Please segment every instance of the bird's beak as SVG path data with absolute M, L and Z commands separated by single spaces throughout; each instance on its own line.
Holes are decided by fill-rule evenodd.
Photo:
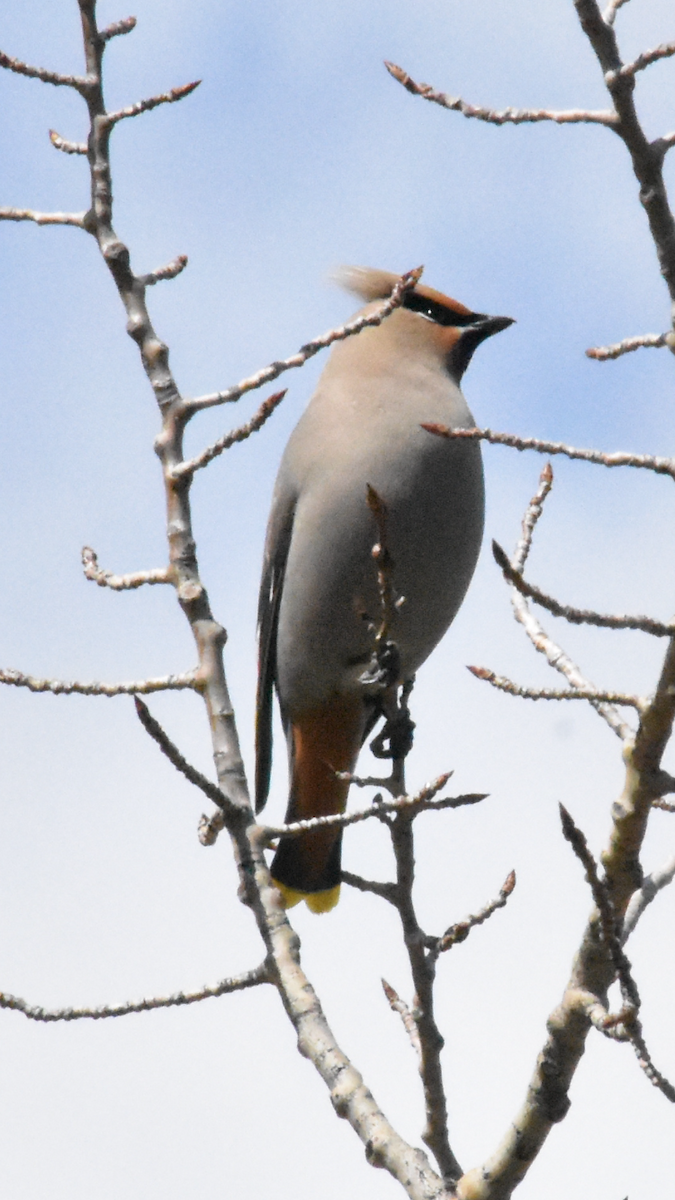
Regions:
M 475 319 L 459 330 L 459 338 L 452 349 L 448 359 L 448 368 L 455 378 L 459 382 L 470 361 L 475 350 L 483 341 L 495 334 L 507 328 L 514 323 L 513 319 L 508 317 L 492 317 L 481 314 L 474 314 Z
M 514 319 L 509 317 L 499 317 L 486 317 L 476 322 L 473 327 L 480 336 L 479 340 L 481 341 L 495 334 L 504 330 L 514 323 Z

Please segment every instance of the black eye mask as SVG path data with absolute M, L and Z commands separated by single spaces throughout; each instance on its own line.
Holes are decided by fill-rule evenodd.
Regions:
M 439 302 L 412 291 L 406 294 L 402 307 L 421 314 L 440 325 L 450 327 L 463 327 L 479 323 L 487 319 L 486 314 L 470 313 L 461 313 Z

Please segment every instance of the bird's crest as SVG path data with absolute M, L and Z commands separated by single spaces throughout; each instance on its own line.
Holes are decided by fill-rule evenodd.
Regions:
M 419 284 L 404 298 L 403 307 L 420 312 L 443 325 L 462 325 L 469 324 L 482 317 L 452 298 L 423 284 Z M 334 273 L 333 278 L 339 285 L 368 302 L 387 298 L 400 277 L 394 273 L 379 269 L 354 266 L 342 266 Z

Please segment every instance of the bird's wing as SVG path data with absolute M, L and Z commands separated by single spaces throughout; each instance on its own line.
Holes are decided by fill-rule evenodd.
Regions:
M 255 808 L 259 813 L 265 805 L 269 792 L 272 758 L 272 745 L 273 693 L 276 680 L 276 648 L 279 611 L 296 507 L 296 496 L 290 489 L 276 493 L 268 527 L 258 609 L 258 676 L 256 706 L 256 741 Z

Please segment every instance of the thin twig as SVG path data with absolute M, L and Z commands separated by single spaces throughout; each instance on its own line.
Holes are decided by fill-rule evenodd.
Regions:
M 422 1135 L 423 1141 L 432 1151 L 438 1163 L 446 1188 L 454 1194 L 454 1186 L 462 1172 L 449 1140 L 447 1104 L 441 1056 L 444 1041 L 436 1022 L 434 1008 L 434 985 L 436 962 L 427 952 L 428 938 L 418 921 L 413 896 L 415 875 L 414 824 L 409 813 L 399 812 L 389 826 L 396 865 L 396 901 L 414 985 L 414 1016 L 419 1039 L 419 1071 L 423 1089 L 425 1112 L 425 1125 Z
M 505 906 L 516 885 L 516 873 L 512 870 L 504 882 L 497 897 L 485 905 L 478 913 L 470 915 L 463 920 L 450 926 L 429 952 L 430 959 L 436 960 L 441 953 L 466 940 L 473 928 L 485 922 L 496 911 Z
M 225 979 L 214 985 L 209 985 L 191 992 L 181 991 L 166 997 L 145 998 L 138 1001 L 97 1007 L 67 1008 L 51 1010 L 40 1006 L 29 1004 L 21 998 L 5 993 L 0 993 L 0 1008 L 18 1011 L 31 1020 L 46 1023 L 87 1019 L 97 1020 L 118 1017 L 168 1007 L 187 1005 L 270 982 L 269 973 L 265 963 L 256 968 L 241 975 Z
M 559 124 L 593 123 L 613 127 L 616 122 L 616 114 L 609 110 L 595 111 L 579 109 L 564 111 L 541 109 L 521 109 L 509 107 L 500 111 L 470 104 L 459 97 L 452 97 L 445 93 L 437 91 L 430 85 L 423 83 L 416 83 L 404 69 L 389 61 L 385 61 L 384 65 L 392 77 L 410 92 L 447 109 L 460 112 L 464 117 L 477 119 L 495 125 L 552 122 Z
M 621 943 L 624 944 L 634 930 L 640 918 L 648 906 L 655 898 L 658 892 L 670 884 L 675 876 L 675 855 L 661 867 L 645 877 L 641 887 L 634 892 L 626 909 L 621 932 Z M 675 806 L 667 806 L 672 810 Z
M 651 1083 L 661 1091 L 671 1102 L 675 1103 L 675 1089 L 654 1064 L 645 1042 L 639 1018 L 640 1000 L 638 989 L 632 976 L 631 965 L 622 948 L 625 926 L 619 929 L 615 910 L 608 887 L 599 877 L 597 867 L 583 834 L 574 823 L 566 809 L 560 804 L 560 810 L 564 835 L 583 864 L 599 915 L 603 939 L 618 979 L 622 995 L 623 1005 L 621 1012 L 606 1018 L 607 1026 L 612 1022 L 623 1026 L 626 1038 L 633 1046 L 640 1066 Z
M 57 86 L 68 86 L 83 94 L 90 87 L 93 81 L 90 76 L 68 75 L 50 71 L 44 68 L 32 66 L 18 59 L 11 57 L 0 51 L 0 68 L 4 68 L 18 74 Z
M 586 357 L 599 361 L 603 361 L 617 359 L 625 354 L 633 352 L 641 348 L 659 348 L 668 344 L 669 334 L 647 334 L 627 338 L 617 343 L 606 346 L 589 348 L 585 351 Z
M 628 0 L 610 0 L 610 1 L 602 15 L 603 19 L 607 25 L 612 26 L 615 20 L 617 12 Z
M 652 1085 L 656 1087 L 671 1103 L 675 1103 L 675 1087 L 654 1064 L 645 1042 L 639 1022 L 635 1022 L 635 1028 L 629 1030 L 630 1035 L 629 1039 L 635 1051 L 639 1065 Z
M 184 412 L 189 415 L 207 408 L 237 400 L 248 391 L 256 389 L 272 381 L 287 370 L 302 367 L 304 363 L 320 351 L 336 342 L 358 334 L 365 328 L 378 326 L 398 307 L 402 304 L 406 294 L 414 288 L 421 278 L 423 268 L 419 267 L 402 275 L 393 289 L 390 297 L 381 304 L 373 313 L 360 316 L 342 326 L 335 328 L 305 344 L 297 353 L 283 360 L 279 360 L 262 369 L 238 384 L 223 391 L 183 401 Z
M 468 794 L 453 798 L 431 799 L 425 794 L 420 793 L 412 796 L 403 796 L 391 801 L 381 802 L 368 809 L 355 812 L 322 816 L 278 826 L 264 826 L 264 840 L 268 842 L 283 837 L 294 837 L 316 828 L 335 827 L 343 828 L 373 818 L 379 819 L 388 814 L 405 812 L 414 814 L 418 812 L 460 807 L 477 803 L 487 798 L 487 794 Z M 428 789 L 422 789 L 426 794 Z
M 516 569 L 522 571 L 528 558 L 536 525 L 541 517 L 543 510 L 543 505 L 553 486 L 553 473 L 551 464 L 547 463 L 541 471 L 537 490 L 530 502 L 524 514 L 521 524 L 521 536 L 516 548 L 513 561 Z
M 388 544 L 387 509 L 383 499 L 372 485 L 366 484 L 367 505 L 375 520 L 377 531 L 377 540 L 373 546 L 371 553 L 377 568 L 377 581 L 380 610 L 380 622 L 375 637 L 375 655 L 378 659 L 378 649 L 388 639 L 390 630 L 396 614 L 396 604 L 392 576 L 392 561 Z
M 574 5 L 582 28 L 596 56 L 604 80 L 613 101 L 617 119 L 615 131 L 622 139 L 630 156 L 632 167 L 639 185 L 639 197 L 646 214 L 659 261 L 659 266 L 670 296 L 671 306 L 675 306 L 675 220 L 672 213 L 663 176 L 663 156 L 666 148 L 652 146 L 641 124 L 635 105 L 635 80 L 633 74 L 622 74 L 623 62 L 614 30 L 603 18 L 596 0 L 574 0 Z
M 134 572 L 124 575 L 118 575 L 99 567 L 96 552 L 90 547 L 84 546 L 81 553 L 82 561 L 85 577 L 99 586 L 118 591 L 135 589 L 144 585 L 169 584 L 172 580 L 170 570 L 166 568 L 157 568 L 145 571 Z
M 572 687 L 590 691 L 599 691 L 592 683 L 583 676 L 579 668 L 563 650 L 546 632 L 531 610 L 527 601 L 516 589 L 512 587 L 511 600 L 515 618 L 522 626 L 536 650 L 544 655 L 551 666 L 565 676 Z M 546 464 L 542 470 L 537 491 L 530 501 L 523 518 L 521 536 L 511 566 L 521 570 L 528 556 L 535 527 L 542 513 L 542 506 L 551 489 L 553 478 L 550 464 Z M 624 741 L 632 736 L 633 731 L 623 720 L 614 707 L 602 702 L 591 700 L 591 704 L 607 723 L 616 735 Z
M 660 798 L 656 798 L 652 800 L 652 807 L 658 808 L 664 811 L 671 813 L 675 813 L 675 804 L 666 801 Z M 668 788 L 668 792 L 675 790 L 672 786 Z
M 192 475 L 198 470 L 205 467 L 214 459 L 236 443 L 243 441 L 261 428 L 284 398 L 288 389 L 284 389 L 269 397 L 263 402 L 249 422 L 225 435 L 204 450 L 195 458 L 181 462 L 173 469 L 173 476 L 176 480 Z
M 104 43 L 112 38 L 130 33 L 136 27 L 137 21 L 136 17 L 131 16 L 114 23 L 113 23 L 99 32 L 99 36 Z
M 382 986 L 386 997 L 392 1010 L 400 1016 L 405 1030 L 421 1066 L 422 1058 L 422 1050 L 418 1027 L 414 1016 L 407 1004 L 403 1001 L 395 990 L 383 977 Z
M 45 213 L 32 210 L 7 207 L 1 207 L 0 212 L 0 220 L 21 221 L 28 221 L 43 225 L 69 225 L 85 229 L 85 213 L 67 213 L 59 212 Z
M 656 139 L 652 143 L 652 149 L 661 156 L 662 160 L 668 151 L 675 146 L 675 130 Z M 675 353 L 675 337 L 672 333 L 666 335 L 665 340 L 671 351 Z
M 158 721 L 153 717 L 146 704 L 135 695 L 134 699 L 137 714 L 143 726 L 175 768 L 191 783 L 197 787 L 205 794 L 221 809 L 226 808 L 227 800 L 220 788 L 190 764 L 186 760 L 175 745 L 170 739 Z
M 110 128 L 123 119 L 131 118 L 153 109 L 161 105 L 173 103 L 181 100 L 194 91 L 200 85 L 201 79 L 185 85 L 173 88 L 169 92 L 161 94 L 142 100 L 115 112 L 105 114 L 103 121 Z
M 441 424 L 423 423 L 422 428 L 435 435 L 455 439 L 483 440 L 496 445 L 502 445 L 522 451 L 530 449 L 540 453 L 555 455 L 560 454 L 572 459 L 581 460 L 610 468 L 625 466 L 648 470 L 675 478 L 675 459 L 658 456 L 632 454 L 624 452 L 605 452 L 589 449 L 581 449 L 562 443 L 498 432 L 488 429 L 452 429 Z
M 473 666 L 466 667 L 476 678 L 486 681 L 496 688 L 514 696 L 535 700 L 550 700 L 557 701 L 576 700 L 595 701 L 632 707 L 639 711 L 643 711 L 649 701 L 640 697 L 618 692 L 604 691 L 588 688 L 563 689 L 536 688 L 524 687 L 515 683 L 506 677 L 498 675 L 486 668 Z
M 173 675 L 130 682 L 118 683 L 85 682 L 38 678 L 10 669 L 2 669 L 0 673 L 0 684 L 22 687 L 37 693 L 47 692 L 56 695 L 67 695 L 74 694 L 111 697 L 120 695 L 147 694 L 170 690 L 199 689 L 199 684 L 196 672 L 192 671 L 179 675 Z
M 512 567 L 507 555 L 494 539 L 492 545 L 493 554 L 506 579 L 523 595 L 543 607 L 553 615 L 560 617 L 573 624 L 589 624 L 596 627 L 618 630 L 628 629 L 640 631 L 659 637 L 673 637 L 675 633 L 675 624 L 666 624 L 646 616 L 617 615 L 601 614 L 592 610 L 585 610 L 562 604 L 525 580 L 520 572 Z
M 70 155 L 87 155 L 87 147 L 86 143 L 76 143 L 66 140 L 54 130 L 49 130 L 49 136 L 52 146 L 56 149 Z
M 343 870 L 341 874 L 341 881 L 352 887 L 356 890 L 376 895 L 392 904 L 396 905 L 396 885 L 393 883 L 384 883 L 380 881 L 368 880 L 362 877 Z
M 168 264 L 154 271 L 139 277 L 139 282 L 146 287 L 155 285 L 159 282 L 174 279 L 185 269 L 188 264 L 188 259 L 187 255 L 179 255 Z
M 640 1007 L 640 999 L 637 987 L 632 977 L 630 964 L 622 949 L 617 923 L 616 912 L 606 883 L 600 879 L 598 869 L 583 832 L 576 825 L 567 809 L 560 803 L 559 808 L 561 818 L 563 834 L 583 866 L 599 915 L 603 938 L 607 952 L 610 957 L 620 985 L 624 1005 L 630 1005 L 638 1012 Z
M 661 44 L 653 49 L 642 52 L 634 61 L 621 67 L 617 75 L 624 77 L 633 77 L 638 73 L 657 61 L 665 59 L 675 55 L 675 42 Z M 615 79 L 610 75 L 610 79 L 606 79 L 607 86 L 611 88 Z
M 382 788 L 394 797 L 399 795 L 396 789 L 397 783 L 395 776 L 393 774 L 387 777 L 369 776 L 364 777 L 355 775 L 350 772 L 345 772 L 337 771 L 336 777 L 342 779 L 349 784 L 358 788 L 366 788 L 375 787 Z M 372 803 L 380 803 L 382 798 L 375 797 Z M 453 772 L 449 772 L 447 776 L 448 779 Z

